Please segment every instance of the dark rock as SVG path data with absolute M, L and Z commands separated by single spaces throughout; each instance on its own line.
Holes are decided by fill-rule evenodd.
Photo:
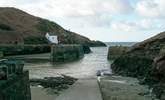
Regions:
M 67 89 L 69 86 L 70 85 L 74 84 L 77 79 L 69 76 L 63 75 L 59 77 L 46 77 L 43 79 L 30 79 L 31 86 L 32 85 L 40 85 L 44 87 L 45 88 L 50 88 L 54 89 L 58 91 L 60 91 L 64 89 Z
M 108 53 L 108 59 L 111 60 L 117 59 L 119 57 L 129 51 L 130 48 L 125 46 L 111 46 L 110 48 L 109 46 Z
M 153 73 L 156 78 L 157 76 L 157 80 L 164 81 L 165 83 L 165 55 L 163 55 L 154 59 L 154 63 L 153 72 L 151 73 Z
M 149 59 L 144 57 L 130 56 L 125 55 L 123 56 L 122 56 L 115 60 L 111 67 L 114 73 L 118 73 L 118 74 L 126 76 L 139 77 L 139 78 L 141 77 L 145 77 L 148 72 L 152 67 L 151 65 L 153 61 L 151 60 L 153 59 Z
M 89 46 L 85 45 L 83 45 L 83 50 L 85 54 L 87 54 L 91 52 L 91 50 Z
M 100 41 L 93 41 L 89 42 L 85 45 L 88 45 L 90 47 L 106 47 L 106 44 Z
M 165 93 L 162 93 L 161 98 L 160 96 L 160 100 L 165 100 Z
M 142 96 L 149 95 L 149 92 L 141 92 L 143 93 L 138 93 L 138 95 Z
M 165 94 L 165 84 L 161 83 L 157 84 L 156 84 L 152 86 L 153 90 L 152 88 L 152 93 L 156 95 L 157 99 L 158 98 L 163 98 L 163 94 Z M 162 100 L 163 99 L 161 99 L 161 100 Z

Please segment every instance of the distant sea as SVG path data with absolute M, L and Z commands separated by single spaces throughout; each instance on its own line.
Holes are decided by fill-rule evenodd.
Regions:
M 138 42 L 105 42 L 108 47 L 111 46 L 132 46 Z

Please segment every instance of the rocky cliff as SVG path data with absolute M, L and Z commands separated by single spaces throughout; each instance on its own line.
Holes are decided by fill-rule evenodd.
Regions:
M 136 77 L 141 80 L 141 83 L 149 85 L 153 93 L 155 93 L 156 96 L 162 100 L 164 100 L 165 94 L 165 32 L 163 32 L 151 38 L 139 43 L 134 45 L 131 49 L 131 50 L 124 54 L 122 56 L 115 60 L 113 64 L 112 63 L 112 68 L 113 72 L 121 75 L 128 76 Z
M 31 15 L 25 12 L 15 8 L 4 7 L 0 7 L 0 44 L 46 44 L 48 43 L 45 37 L 46 32 L 53 32 L 54 34 L 59 36 L 60 43 L 65 44 L 81 44 L 91 46 L 105 46 L 105 44 L 99 41 L 92 41 L 89 39 L 76 33 L 66 30 L 59 25 L 54 22 Z
M 129 51 L 130 47 L 124 46 L 110 46 L 108 50 L 108 57 L 107 55 L 108 60 L 113 60 L 119 57 L 128 51 Z

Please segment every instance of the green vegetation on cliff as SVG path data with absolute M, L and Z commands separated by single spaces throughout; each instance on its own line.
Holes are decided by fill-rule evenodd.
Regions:
M 34 36 L 36 37 L 28 37 L 24 39 L 24 44 L 48 44 L 48 40 L 44 37 L 38 37 Z
M 47 44 L 48 42 L 44 39 L 46 32 L 51 32 L 58 36 L 61 44 L 81 44 L 91 46 L 104 46 L 105 44 L 101 42 L 96 41 L 92 41 L 89 39 L 76 33 L 69 31 L 65 29 L 59 25 L 54 22 L 44 19 L 37 17 L 36 17 L 18 9 L 10 7 L 0 7 L 0 44 Z

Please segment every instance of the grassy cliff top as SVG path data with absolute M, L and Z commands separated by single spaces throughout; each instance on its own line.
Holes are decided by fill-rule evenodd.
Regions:
M 13 44 L 17 43 L 23 44 L 21 43 L 34 44 L 47 44 L 47 40 L 46 42 L 44 35 L 45 37 L 46 32 L 52 32 L 56 35 L 58 35 L 61 43 L 66 44 L 85 44 L 89 45 L 94 43 L 89 38 L 88 40 L 88 38 L 73 32 L 67 30 L 62 27 L 56 23 L 48 20 L 31 15 L 23 11 L 16 8 L 8 7 L 0 7 L 0 44 Z M 98 41 L 96 44 L 97 45 L 98 45 Z M 33 42 L 28 42 L 31 41 Z

